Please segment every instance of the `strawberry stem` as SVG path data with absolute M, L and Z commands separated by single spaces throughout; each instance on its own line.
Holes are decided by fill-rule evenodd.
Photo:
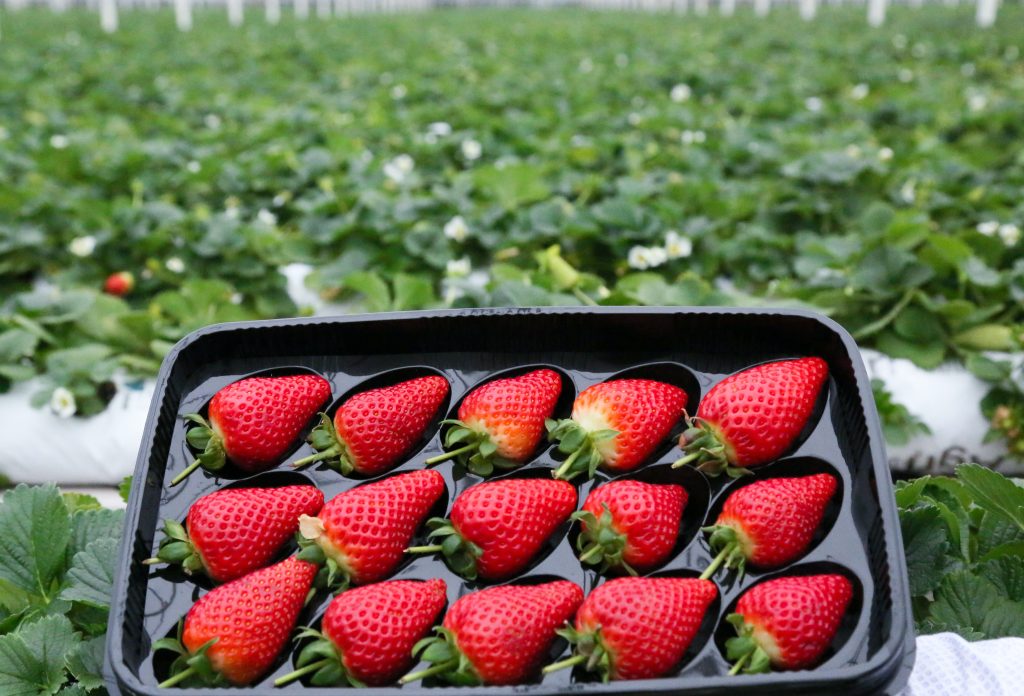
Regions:
M 452 670 L 458 667 L 459 663 L 459 658 L 452 658 L 454 659 L 439 663 L 429 668 L 406 675 L 399 680 L 399 684 L 403 684 L 441 674 Z
M 717 570 L 726 559 L 735 549 L 734 545 L 728 544 L 716 556 L 711 563 L 699 577 L 702 580 L 708 580 Z
M 573 452 L 554 473 L 553 477 L 556 479 L 564 479 L 566 474 L 569 472 L 576 459 L 584 452 L 585 448 L 581 447 Z
M 588 656 L 584 655 L 575 655 L 554 663 L 543 668 L 542 672 L 545 674 L 549 674 L 563 669 L 570 668 L 583 663 L 587 661 Z
M 306 675 L 316 671 L 323 667 L 330 665 L 334 661 L 330 658 L 323 659 L 300 668 L 277 679 L 273 682 L 275 687 L 281 687 Z
M 314 463 L 340 454 L 340 448 L 336 447 L 332 447 L 313 454 L 295 461 L 291 464 L 293 469 L 299 469 Z
M 425 554 L 436 553 L 442 551 L 442 545 L 439 544 L 433 545 L 410 547 L 406 549 L 406 553 L 419 554 Z
M 201 465 L 201 459 L 196 459 L 187 467 L 170 481 L 170 486 L 175 486 L 182 482 L 187 477 Z
M 174 686 L 196 674 L 196 668 L 191 666 L 186 669 L 174 675 L 168 679 L 158 684 L 158 688 L 168 688 Z
M 747 653 L 740 657 L 737 661 L 729 671 L 728 673 L 730 676 L 734 676 L 738 674 L 741 670 L 747 661 L 750 657 L 752 653 Z
M 462 447 L 449 451 L 428 459 L 425 461 L 425 465 L 428 466 L 454 458 L 463 453 L 468 452 L 478 447 L 478 443 L 472 443 Z
M 680 468 L 693 461 L 701 457 L 702 452 L 698 450 L 693 452 L 692 452 L 677 460 L 672 464 L 672 468 Z
M 585 563 L 601 555 L 604 550 L 602 546 L 594 544 L 589 549 L 581 555 L 579 556 L 579 560 Z

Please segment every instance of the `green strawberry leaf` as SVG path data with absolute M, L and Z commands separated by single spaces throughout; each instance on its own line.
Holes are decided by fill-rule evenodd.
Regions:
M 911 595 L 921 595 L 933 590 L 941 583 L 951 564 L 951 560 L 947 554 L 951 547 L 947 535 L 947 527 L 941 514 L 934 506 L 916 508 L 903 512 L 900 518 L 904 547 L 910 583 Z
M 973 497 L 978 505 L 991 513 L 999 515 L 1024 531 L 1024 488 L 1018 486 L 1011 480 L 995 472 L 976 464 L 966 464 L 957 468 L 956 475 Z
M 67 668 L 77 681 L 80 688 L 88 692 L 96 690 L 103 686 L 102 669 L 104 657 L 105 641 L 105 636 L 98 636 L 82 642 L 67 656 Z
M 18 589 L 34 595 L 49 597 L 54 583 L 65 569 L 66 553 L 71 533 L 71 521 L 65 503 L 56 487 L 51 484 L 35 487 L 22 484 L 4 494 L 0 508 L 0 580 L 5 580 Z
M 69 560 L 77 553 L 84 550 L 89 543 L 101 539 L 108 539 L 119 540 L 121 536 L 124 522 L 124 510 L 99 509 L 76 512 L 72 517 L 72 533 L 71 542 L 68 548 Z
M 111 594 L 118 541 L 112 538 L 102 538 L 88 544 L 85 549 L 74 556 L 67 575 L 67 585 L 60 595 L 63 599 L 81 602 L 94 607 L 103 608 L 109 607 Z
M 21 627 L 15 632 L 0 637 L 0 692 L 6 696 L 35 696 L 55 693 L 66 680 L 64 671 L 67 658 L 77 647 L 79 639 L 68 619 L 63 616 L 55 615 L 45 617 Z

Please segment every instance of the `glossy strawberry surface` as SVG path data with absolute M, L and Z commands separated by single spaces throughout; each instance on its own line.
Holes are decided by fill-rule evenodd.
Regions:
M 248 685 L 259 679 L 272 665 L 287 644 L 316 572 L 316 566 L 291 557 L 281 562 L 250 574 L 214 589 L 199 599 L 186 616 L 182 641 L 188 652 L 195 653 L 210 640 L 217 639 L 205 652 L 214 670 L 234 685 Z

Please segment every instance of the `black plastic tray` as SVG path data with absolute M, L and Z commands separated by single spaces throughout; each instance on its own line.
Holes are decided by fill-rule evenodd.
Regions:
M 749 572 L 741 582 L 716 573 L 720 594 L 676 674 L 662 679 L 601 684 L 575 672 L 562 671 L 521 687 L 460 688 L 454 693 L 613 694 L 895 693 L 906 683 L 914 652 L 906 569 L 882 436 L 863 364 L 852 338 L 834 322 L 809 312 L 723 308 L 543 308 L 409 312 L 227 324 L 204 328 L 183 339 L 166 358 L 158 377 L 129 500 L 109 624 L 106 664 L 110 692 L 136 695 L 216 693 L 219 689 L 157 688 L 170 656 L 152 656 L 151 642 L 171 633 L 196 599 L 210 588 L 171 569 L 152 569 L 139 563 L 151 555 L 164 517 L 183 520 L 192 501 L 224 486 L 313 481 L 329 498 L 362 482 L 318 467 L 294 474 L 287 463 L 312 451 L 301 441 L 277 469 L 253 476 L 196 472 L 182 485 L 168 489 L 167 482 L 193 458 L 184 439 L 183 414 L 202 410 L 218 388 L 249 374 L 315 371 L 331 381 L 333 407 L 349 394 L 421 374 L 440 373 L 451 382 L 451 397 L 437 419 L 455 411 L 462 396 L 482 381 L 547 365 L 563 375 L 564 389 L 555 417 L 568 417 L 575 395 L 592 384 L 619 376 L 645 376 L 675 383 L 689 392 L 688 412 L 695 412 L 699 398 L 725 375 L 767 360 L 815 354 L 827 360 L 831 375 L 816 416 L 798 447 L 784 459 L 757 470 L 756 478 L 821 471 L 832 472 L 840 481 L 839 494 L 811 551 L 790 568 L 770 573 Z M 813 670 L 729 677 L 722 649 L 730 627 L 722 620 L 745 589 L 769 576 L 825 571 L 844 572 L 855 584 L 855 596 L 832 652 Z M 709 479 L 691 469 L 673 470 L 668 465 L 681 453 L 668 441 L 633 478 L 683 482 L 689 493 L 680 543 L 671 560 L 652 574 L 697 575 L 712 559 L 700 525 L 712 523 L 727 493 L 748 480 Z M 573 530 L 567 524 L 555 535 L 541 557 L 513 583 L 565 577 L 590 592 L 604 577 L 581 567 L 572 545 Z M 449 584 L 449 601 L 487 584 L 464 582 L 435 557 L 422 557 L 405 561 L 393 578 L 442 578 Z M 291 670 L 296 651 L 288 649 L 268 676 L 252 687 L 227 693 L 278 694 L 338 692 L 296 684 L 274 689 L 272 679 Z M 449 489 L 435 512 L 445 514 L 458 493 L 481 479 L 457 473 L 452 462 L 438 466 Z M 443 450 L 436 422 L 419 448 L 389 475 L 422 467 L 424 459 Z M 557 464 L 558 454 L 548 445 L 512 476 L 546 476 Z M 367 694 L 438 694 L 445 686 L 414 683 L 404 687 L 370 688 Z M 316 623 L 331 597 L 321 593 L 300 617 L 299 624 Z M 607 479 L 601 474 L 595 481 L 578 483 L 580 505 L 595 484 Z M 565 641 L 558 641 L 551 660 L 567 654 Z

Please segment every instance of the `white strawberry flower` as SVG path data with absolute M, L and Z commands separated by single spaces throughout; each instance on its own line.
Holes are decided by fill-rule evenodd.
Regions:
M 444 226 L 443 230 L 445 237 L 451 239 L 456 242 L 461 243 L 465 241 L 469 234 L 470 230 L 463 217 L 458 215 L 448 221 Z
M 824 104 L 821 98 L 814 96 L 805 99 L 805 107 L 810 111 L 814 113 L 819 113 L 822 109 Z
M 446 264 L 446 275 L 450 277 L 464 277 L 468 276 L 471 270 L 471 265 L 470 260 L 467 256 L 462 258 L 449 260 Z
M 684 130 L 680 137 L 682 144 L 687 145 L 704 143 L 706 140 L 706 135 L 704 131 L 700 130 Z
M 73 255 L 82 258 L 90 256 L 94 252 L 97 242 L 95 237 L 91 235 L 87 235 L 73 238 L 68 245 L 69 252 Z
M 914 75 L 913 71 L 907 68 L 901 68 L 897 74 L 897 79 L 902 83 L 908 83 L 914 80 Z
M 49 140 L 50 146 L 55 149 L 64 149 L 69 145 L 69 140 L 66 135 L 60 134 L 56 134 L 51 136 Z
M 878 157 L 880 161 L 886 162 L 892 160 L 894 153 L 892 149 L 888 147 L 881 147 L 878 152 Z
M 650 267 L 650 251 L 647 247 L 636 245 L 631 248 L 628 253 L 627 260 L 629 267 L 638 270 L 645 270 Z
M 692 95 L 692 90 L 689 85 L 683 83 L 674 85 L 670 91 L 670 100 L 676 103 L 681 103 L 689 100 Z
M 673 260 L 681 258 L 686 258 L 692 255 L 693 247 L 692 241 L 688 238 L 681 235 L 676 230 L 670 230 L 666 234 L 664 250 L 669 260 Z
M 74 415 L 77 409 L 77 404 L 73 393 L 65 387 L 57 387 L 52 393 L 49 405 L 52 412 L 60 418 L 68 418 Z
M 396 100 L 400 100 L 404 99 L 407 95 L 408 91 L 407 87 L 403 84 L 397 84 L 391 88 L 391 94 L 392 98 Z
M 906 182 L 903 185 L 900 189 L 900 196 L 903 201 L 908 204 L 913 204 L 916 200 L 916 184 L 915 180 L 911 179 Z
M 204 124 L 208 129 L 212 130 L 216 130 L 220 128 L 222 124 L 221 118 L 216 114 L 207 114 L 204 118 Z
M 263 224 L 271 227 L 277 225 L 277 217 L 275 214 L 264 208 L 259 211 L 257 215 L 257 220 Z
M 668 259 L 668 255 L 666 249 L 662 247 L 650 247 L 647 251 L 647 258 L 649 266 L 653 268 L 663 265 Z
M 401 154 L 385 164 L 383 170 L 386 177 L 396 183 L 402 183 L 413 170 L 415 166 L 415 162 L 411 156 L 407 154 Z
M 478 159 L 482 156 L 482 144 L 473 139 L 467 139 L 461 143 L 461 153 L 464 158 L 469 161 L 474 161 Z
M 976 231 L 982 235 L 990 237 L 996 235 L 1001 225 L 996 220 L 987 220 L 977 224 Z
M 179 257 L 170 257 L 165 262 L 165 268 L 170 272 L 179 274 L 184 272 L 186 267 L 184 261 Z
M 850 93 L 851 98 L 857 101 L 862 100 L 868 96 L 870 89 L 866 83 L 859 83 L 851 88 Z
M 630 112 L 627 117 L 627 122 L 632 126 L 637 126 L 641 124 L 643 119 L 639 113 L 635 112 Z
M 969 110 L 973 112 L 979 112 L 984 110 L 988 104 L 988 98 L 983 94 L 977 93 L 973 93 L 968 96 L 967 102 Z
M 186 164 L 186 168 L 188 172 L 193 173 L 197 173 L 201 171 L 201 165 L 198 161 L 192 160 Z
M 450 135 L 452 132 L 452 126 L 446 122 L 440 121 L 438 122 L 434 122 L 428 125 L 427 129 L 428 133 L 438 137 L 444 137 Z
M 1014 246 L 1021 240 L 1021 231 L 1017 224 L 1007 223 L 999 226 L 997 234 L 1007 247 Z

